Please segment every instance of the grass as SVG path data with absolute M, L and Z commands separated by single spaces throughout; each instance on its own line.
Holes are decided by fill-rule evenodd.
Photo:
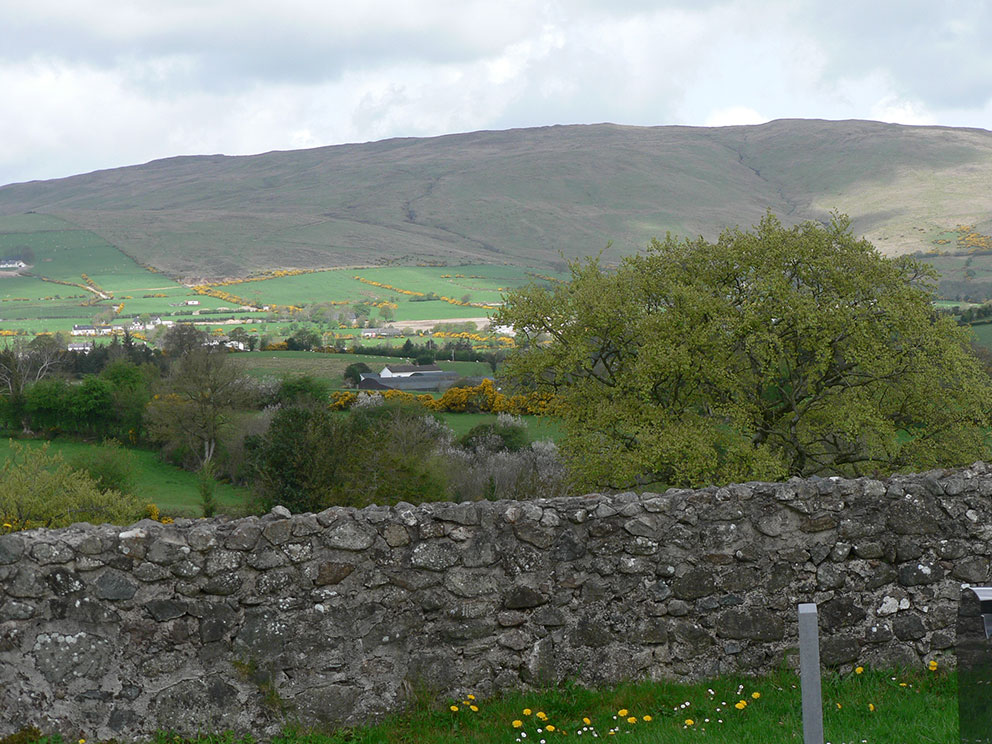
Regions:
M 476 426 L 482 424 L 495 423 L 497 419 L 497 414 L 479 413 L 439 413 L 438 415 L 447 427 L 453 430 L 457 438 L 463 436 Z M 559 421 L 551 417 L 526 415 L 521 417 L 526 424 L 528 437 L 531 441 L 548 440 L 556 441 L 564 435 Z
M 162 461 L 152 451 L 140 449 L 127 449 L 132 456 L 135 467 L 134 491 L 142 501 L 156 504 L 163 515 L 176 516 L 197 516 L 201 515 L 197 485 L 197 475 Z M 224 483 L 219 483 L 216 490 L 216 497 L 220 511 L 238 513 L 244 509 L 247 490 Z M 48 442 L 51 453 L 61 453 L 66 460 L 95 446 L 91 443 L 66 439 L 56 439 Z M 10 439 L 0 439 L 0 459 L 8 457 L 10 450 Z M 42 447 L 46 442 L 42 440 L 18 440 L 23 444 L 34 447 Z
M 428 695 L 420 695 L 410 709 L 372 725 L 338 729 L 320 733 L 291 728 L 272 740 L 274 744 L 533 744 L 616 738 L 630 744 L 670 744 L 702 740 L 714 744 L 794 744 L 802 741 L 801 698 L 797 674 L 786 670 L 766 677 L 728 676 L 700 683 L 640 682 L 590 690 L 570 683 L 539 691 L 510 693 L 487 700 L 476 700 L 469 694 L 454 700 L 433 703 Z M 949 744 L 958 742 L 957 707 L 957 678 L 955 673 L 869 671 L 862 674 L 826 674 L 823 679 L 824 740 L 833 744 Z M 157 744 L 252 742 L 252 737 L 239 738 L 229 733 L 188 739 L 163 733 L 152 740 Z M 56 738 L 42 741 L 61 742 Z

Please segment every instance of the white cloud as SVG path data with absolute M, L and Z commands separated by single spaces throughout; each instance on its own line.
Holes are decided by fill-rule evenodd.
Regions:
M 704 125 L 708 127 L 717 127 L 739 125 L 749 125 L 760 124 L 768 121 L 769 119 L 763 116 L 753 109 L 745 106 L 734 106 L 732 107 L 719 109 L 714 111 L 706 118 Z
M 881 122 L 915 125 L 932 125 L 938 123 L 935 117 L 920 102 L 901 99 L 893 95 L 887 95 L 870 108 L 870 118 Z

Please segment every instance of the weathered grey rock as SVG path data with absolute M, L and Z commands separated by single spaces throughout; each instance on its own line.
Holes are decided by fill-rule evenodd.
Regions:
M 773 641 L 780 640 L 785 636 L 784 623 L 781 617 L 774 613 L 762 608 L 752 608 L 750 609 L 733 609 L 722 613 L 716 622 L 715 627 L 717 636 L 725 638 L 765 641 Z
M 411 540 L 408 531 L 404 526 L 397 524 L 390 524 L 385 527 L 383 534 L 385 540 L 390 547 L 400 547 L 409 544 Z
M 228 536 L 224 543 L 224 547 L 229 551 L 245 551 L 254 549 L 258 542 L 263 529 L 253 520 L 244 522 L 236 527 L 232 533 Z
M 715 581 L 714 572 L 707 568 L 694 568 L 674 580 L 671 585 L 674 596 L 679 599 L 686 600 L 697 599 L 715 592 Z
M 314 580 L 315 585 L 320 586 L 324 586 L 338 584 L 346 578 L 355 570 L 354 564 L 329 561 L 321 563 L 318 567 L 317 574 Z
M 505 595 L 503 601 L 504 606 L 508 609 L 526 609 L 535 607 L 548 603 L 548 598 L 537 590 L 527 586 L 514 586 Z
M 171 599 L 156 599 L 148 602 L 145 606 L 148 611 L 155 620 L 161 622 L 171 620 L 185 615 L 187 610 L 187 603 L 184 601 L 179 601 Z
M 443 571 L 458 564 L 460 560 L 459 552 L 452 544 L 447 542 L 432 541 L 420 543 L 413 548 L 410 554 L 410 563 L 413 567 L 436 571 Z
M 899 639 L 904 641 L 921 639 L 927 634 L 922 620 L 916 613 L 898 613 L 892 620 L 892 630 Z
M 148 547 L 145 558 L 148 562 L 163 565 L 170 565 L 184 559 L 190 552 L 189 546 L 174 533 L 163 535 L 152 541 Z
M 130 600 L 136 592 L 138 585 L 132 581 L 124 574 L 118 571 L 110 569 L 101 574 L 94 583 L 95 592 L 97 597 L 109 600 Z
M 955 562 L 951 574 L 955 578 L 967 583 L 974 585 L 983 585 L 988 581 L 990 568 L 989 559 L 983 556 L 969 556 Z
M 376 535 L 375 531 L 350 519 L 337 522 L 326 529 L 323 535 L 323 542 L 327 547 L 352 551 L 365 550 L 373 545 Z
M 54 543 L 41 543 L 33 546 L 30 553 L 37 563 L 42 564 L 63 564 L 73 560 L 75 554 L 71 548 L 66 544 Z
M 822 627 L 831 630 L 858 624 L 866 618 L 867 614 L 865 610 L 856 604 L 854 598 L 843 596 L 839 596 L 825 602 L 819 607 Z
M 66 685 L 77 679 L 99 680 L 109 669 L 113 661 L 111 644 L 107 640 L 91 633 L 78 632 L 73 634 L 53 633 L 43 633 L 38 635 L 31 650 L 31 654 L 38 669 L 50 685 L 57 686 Z
M 0 535 L 0 565 L 4 565 L 16 563 L 21 558 L 24 553 L 25 547 L 24 540 L 19 536 L 15 534 L 7 534 L 5 535 Z
M 822 639 L 820 643 L 820 658 L 823 665 L 829 667 L 835 667 L 859 659 L 860 647 L 856 639 L 845 636 L 839 636 Z
M 913 563 L 901 566 L 898 571 L 899 579 L 899 583 L 904 586 L 915 586 L 931 584 L 939 581 L 943 578 L 944 574 L 943 568 L 938 564 L 930 561 L 922 561 L 917 563 Z

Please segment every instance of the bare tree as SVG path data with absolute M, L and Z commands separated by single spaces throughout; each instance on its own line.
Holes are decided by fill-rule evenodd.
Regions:
M 55 371 L 64 359 L 64 350 L 59 342 L 48 336 L 40 336 L 28 343 L 23 337 L 7 341 L 0 349 L 0 394 L 6 396 L 11 418 L 19 422 L 26 433 L 30 433 L 30 421 L 26 414 L 24 402 L 25 394 L 27 388 Z

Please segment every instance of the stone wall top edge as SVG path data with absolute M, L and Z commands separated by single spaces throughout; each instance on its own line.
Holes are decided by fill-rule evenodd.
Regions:
M 264 523 L 287 518 L 295 519 L 316 518 L 323 523 L 330 524 L 342 518 L 357 518 L 363 521 L 384 521 L 377 515 L 388 514 L 387 520 L 411 513 L 446 521 L 452 510 L 474 507 L 500 515 L 515 504 L 557 509 L 582 508 L 592 512 L 600 504 L 644 502 L 667 498 L 687 499 L 725 495 L 736 499 L 746 492 L 763 495 L 795 489 L 799 498 L 821 498 L 834 490 L 839 492 L 835 495 L 854 496 L 869 484 L 881 484 L 887 488 L 922 482 L 932 482 L 960 476 L 967 480 L 983 475 L 992 475 L 992 463 L 977 462 L 969 466 L 912 473 L 898 473 L 878 478 L 869 477 L 849 478 L 835 476 L 803 478 L 793 477 L 784 481 L 751 481 L 698 488 L 670 488 L 663 492 L 644 492 L 592 493 L 528 500 L 511 500 L 452 502 L 426 502 L 419 504 L 400 502 L 394 505 L 370 505 L 365 507 L 333 506 L 319 513 L 291 513 L 283 507 L 276 507 L 267 514 L 238 517 L 223 515 L 211 518 L 177 517 L 173 523 L 162 523 L 147 518 L 128 525 L 77 523 L 58 529 L 38 528 L 12 533 L 28 541 L 57 539 L 79 533 L 105 532 L 116 536 L 138 529 L 151 533 L 200 529 L 230 531 L 245 523 Z

